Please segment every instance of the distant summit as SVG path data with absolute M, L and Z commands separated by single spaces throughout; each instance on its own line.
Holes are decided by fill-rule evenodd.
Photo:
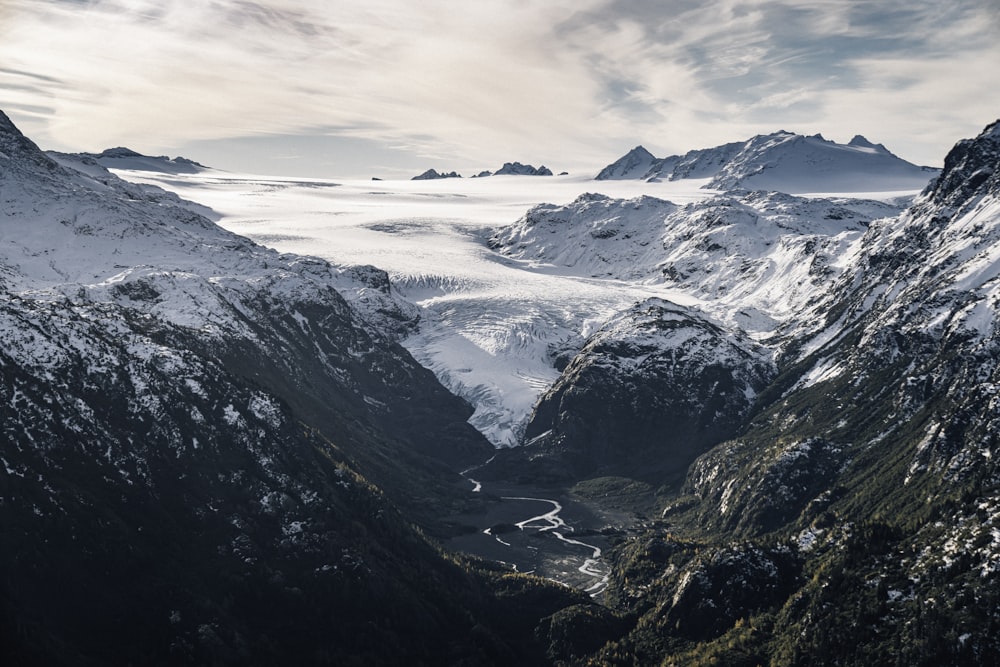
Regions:
M 418 176 L 414 176 L 411 180 L 432 180 L 450 178 L 461 178 L 461 175 L 454 171 L 443 173 L 439 173 L 433 168 L 427 170 Z
M 531 165 L 526 165 L 519 162 L 505 162 L 501 168 L 496 171 L 483 170 L 478 173 L 471 176 L 471 178 L 482 178 L 492 176 L 509 175 L 552 176 L 553 172 L 548 168 L 543 165 L 537 168 Z M 411 180 L 428 180 L 448 178 L 461 178 L 461 175 L 454 171 L 446 173 L 438 172 L 433 169 L 429 169 L 419 175 L 412 178 Z
M 597 175 L 596 180 L 640 179 L 645 177 L 659 161 L 655 156 L 642 146 L 638 145 L 619 159 L 606 167 Z
M 79 168 L 87 163 L 99 165 L 107 169 L 134 171 L 143 171 L 173 174 L 189 174 L 198 173 L 209 168 L 204 165 L 184 157 L 171 158 L 167 156 L 147 156 L 125 147 L 115 147 L 104 150 L 100 153 L 65 154 L 49 150 L 48 155 L 57 161 L 64 162 L 68 161 L 77 163 L 73 168 Z
M 531 165 L 525 165 L 518 162 L 506 162 L 501 168 L 493 173 L 494 176 L 503 175 L 518 175 L 541 176 L 552 176 L 553 172 L 543 165 L 537 168 Z
M 872 149 L 876 151 L 888 154 L 891 154 L 883 144 L 875 144 L 869 141 L 868 139 L 861 135 L 855 135 L 847 145 L 856 148 L 865 148 Z
M 848 144 L 838 144 L 819 135 L 806 136 L 782 130 L 768 135 L 758 135 L 745 142 L 736 142 L 659 159 L 640 146 L 606 167 L 597 175 L 596 180 L 625 179 L 662 180 L 711 179 L 702 187 L 723 190 L 743 189 L 794 192 L 864 192 L 923 189 L 939 170 L 914 165 L 896 156 L 883 146 L 857 134 Z

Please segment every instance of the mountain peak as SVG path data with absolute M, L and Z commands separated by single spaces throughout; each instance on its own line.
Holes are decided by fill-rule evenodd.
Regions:
M 433 180 L 449 178 L 461 178 L 461 175 L 454 171 L 448 172 L 439 172 L 435 169 L 431 168 L 420 174 L 411 178 L 411 180 Z
M 494 176 L 499 175 L 516 175 L 549 176 L 553 175 L 551 171 L 543 165 L 537 168 L 532 165 L 525 165 L 518 162 L 505 162 L 501 169 L 493 173 Z
M 975 139 L 966 139 L 958 142 L 946 156 L 943 169 L 940 176 L 924 191 L 931 201 L 945 207 L 960 207 L 979 196 L 990 193 L 1000 196 L 1000 119 L 988 125 Z
M 14 133 L 20 135 L 20 132 L 6 114 L 0 109 L 0 134 L 7 134 Z
M 112 158 L 125 158 L 144 157 L 143 155 L 131 149 L 124 147 L 115 147 L 106 149 L 100 153 L 97 157 Z
M 641 145 L 638 145 L 613 163 L 601 170 L 595 180 L 638 178 L 643 177 L 658 159 Z
M 848 143 L 847 146 L 860 149 L 868 149 L 891 155 L 893 154 L 882 144 L 872 142 L 862 135 L 858 134 L 853 137 Z
M 645 147 L 641 145 L 636 146 L 625 155 L 632 155 L 637 156 L 648 157 L 652 158 L 653 156 Z
M 0 165 L 5 165 L 8 159 L 12 159 L 20 161 L 28 161 L 52 171 L 57 165 L 43 153 L 39 147 L 21 132 L 4 112 L 0 110 L 0 161 Z

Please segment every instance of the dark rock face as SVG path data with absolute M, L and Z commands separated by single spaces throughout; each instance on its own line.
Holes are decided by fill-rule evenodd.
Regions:
M 567 474 L 584 475 L 600 472 L 630 472 L 648 480 L 681 473 L 706 447 L 732 434 L 749 410 L 757 394 L 775 373 L 766 354 L 749 340 L 726 332 L 691 310 L 654 298 L 638 305 L 591 337 L 577 356 L 569 363 L 554 386 L 539 400 L 525 433 L 526 452 L 543 451 L 567 465 Z
M 434 169 L 429 169 L 417 176 L 415 176 L 410 180 L 432 180 L 450 178 L 461 178 L 461 175 L 454 171 L 445 173 L 443 172 L 438 172 Z
M 955 208 L 971 203 L 985 194 L 1000 195 L 1000 119 L 986 127 L 982 133 L 975 139 L 960 141 L 946 156 L 944 169 L 940 176 L 929 185 L 925 193 L 929 199 L 939 205 Z

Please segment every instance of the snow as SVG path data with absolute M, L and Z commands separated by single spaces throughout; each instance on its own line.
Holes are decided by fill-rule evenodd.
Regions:
M 808 552 L 815 548 L 817 542 L 825 531 L 823 529 L 815 528 L 807 528 L 799 534 L 797 542 L 799 550 L 803 552 Z
M 834 379 L 843 373 L 845 369 L 843 365 L 837 360 L 830 358 L 826 358 L 818 361 L 809 372 L 804 375 L 800 381 L 796 384 L 795 389 L 800 389 L 810 387 L 816 384 Z

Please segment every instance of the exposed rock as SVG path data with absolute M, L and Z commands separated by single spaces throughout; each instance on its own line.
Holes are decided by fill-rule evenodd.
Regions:
M 452 178 L 461 178 L 460 174 L 454 171 L 445 173 L 440 173 L 432 168 L 417 176 L 415 176 L 410 180 L 430 180 Z
M 544 165 L 537 168 L 531 165 L 524 165 L 518 162 L 506 162 L 501 168 L 493 173 L 494 176 L 503 175 L 518 175 L 541 176 L 550 176 L 554 174 Z

